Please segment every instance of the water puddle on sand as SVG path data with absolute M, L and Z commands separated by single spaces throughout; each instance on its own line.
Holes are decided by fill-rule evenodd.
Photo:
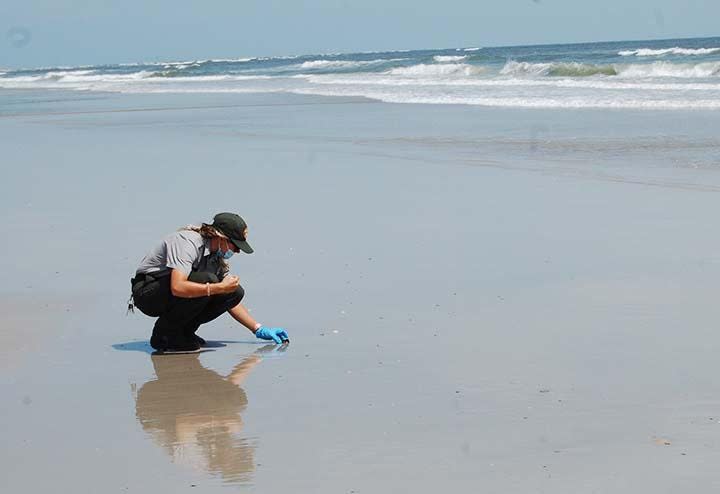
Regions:
M 204 366 L 201 362 L 199 354 L 169 355 L 151 355 L 152 363 L 156 377 L 139 386 L 135 395 L 136 416 L 142 428 L 162 450 L 166 452 L 174 463 L 184 465 L 198 471 L 221 477 L 224 482 L 235 483 L 246 483 L 251 481 L 255 466 L 255 442 L 243 436 L 243 424 L 242 415 L 248 404 L 248 397 L 242 386 L 244 381 L 262 359 L 262 355 L 272 352 L 282 352 L 286 348 L 266 345 L 244 358 L 225 376 Z

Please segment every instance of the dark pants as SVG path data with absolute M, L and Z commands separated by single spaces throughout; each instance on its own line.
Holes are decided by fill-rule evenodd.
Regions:
M 195 298 L 182 298 L 174 296 L 170 289 L 170 275 L 155 278 L 150 275 L 142 279 L 135 278 L 131 279 L 133 296 L 135 304 L 142 312 L 151 317 L 158 317 L 154 327 L 150 343 L 154 348 L 158 349 L 184 343 L 192 340 L 200 325 L 212 321 L 241 302 L 244 295 L 244 290 L 240 285 L 235 292 Z M 220 280 L 215 274 L 204 272 L 192 272 L 187 280 L 199 283 L 216 283 Z

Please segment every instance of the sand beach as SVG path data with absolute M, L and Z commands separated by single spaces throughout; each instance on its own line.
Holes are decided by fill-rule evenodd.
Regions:
M 711 492 L 720 487 L 720 387 L 718 383 L 720 234 L 715 226 L 720 185 L 717 111 L 487 108 L 478 106 L 395 104 L 362 98 L 280 94 L 126 94 L 18 89 L 0 92 L 0 146 L 3 165 L 0 217 L 7 252 L 0 258 L 3 328 L 0 342 L 3 439 L 0 490 L 10 493 L 67 492 L 337 492 L 648 493 Z M 147 342 L 153 321 L 141 314 L 125 315 L 131 274 L 146 250 L 164 234 L 224 210 L 240 212 L 248 222 L 255 254 L 235 256 L 230 264 L 246 290 L 245 303 L 262 322 L 286 327 L 292 339 L 288 348 L 266 346 L 225 315 L 199 332 L 215 345 L 198 355 L 155 357 Z

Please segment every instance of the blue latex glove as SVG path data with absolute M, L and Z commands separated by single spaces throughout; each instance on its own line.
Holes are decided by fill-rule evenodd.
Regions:
M 262 326 L 255 332 L 256 337 L 260 339 L 267 340 L 273 340 L 276 344 L 280 344 L 284 342 L 289 342 L 289 338 L 287 332 L 282 328 L 269 328 Z

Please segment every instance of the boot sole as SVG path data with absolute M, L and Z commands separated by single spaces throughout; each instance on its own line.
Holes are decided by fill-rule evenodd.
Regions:
M 194 354 L 207 352 L 215 350 L 209 349 L 200 348 L 196 350 L 173 350 L 155 351 L 150 355 L 173 355 Z

